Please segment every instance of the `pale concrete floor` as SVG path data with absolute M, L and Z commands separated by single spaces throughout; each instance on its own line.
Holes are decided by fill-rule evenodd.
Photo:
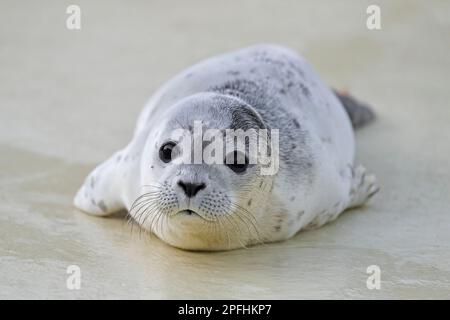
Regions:
M 449 53 L 450 1 L 376 1 L 382 7 L 382 31 L 370 31 L 365 28 L 366 7 L 374 1 L 345 1 L 345 5 L 332 1 L 241 1 L 231 6 L 212 1 L 192 2 L 141 1 L 132 6 L 123 1 L 2 1 L 0 5 L 0 250 L 0 298 L 450 298 L 450 126 Z M 182 68 L 210 55 L 258 42 L 274 42 L 295 48 L 308 58 L 331 85 L 351 90 L 355 95 L 373 104 L 379 116 L 378 122 L 357 133 L 358 160 L 377 174 L 383 190 L 369 207 L 346 214 L 334 223 L 315 231 L 303 232 L 290 241 L 223 253 L 191 253 L 171 248 L 155 238 L 132 232 L 122 217 L 105 219 L 88 217 L 71 206 L 74 193 L 90 169 L 129 140 L 140 108 L 158 85 Z M 80 4 L 82 11 L 82 31 L 70 31 L 65 28 L 66 6 L 73 3 Z M 82 272 L 82 288 L 78 291 L 66 290 L 66 267 L 72 264 L 80 265 Z M 366 267 L 374 264 L 381 267 L 381 290 L 367 290 L 366 285 Z

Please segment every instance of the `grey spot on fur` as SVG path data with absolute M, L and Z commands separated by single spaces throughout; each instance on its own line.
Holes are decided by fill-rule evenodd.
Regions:
M 293 197 L 290 197 L 290 201 L 294 201 L 295 200 L 295 196 L 291 196 Z
M 100 209 L 105 213 L 109 210 L 108 209 L 103 200 L 102 200 L 97 204 Z
M 322 137 L 321 140 L 324 144 L 325 143 L 330 144 L 332 141 L 331 137 Z
M 96 203 L 94 199 L 92 197 L 91 200 L 91 204 L 95 206 L 96 206 Z
M 234 76 L 236 76 L 240 74 L 240 72 L 235 70 L 230 70 L 232 71 L 228 71 L 227 74 Z
M 95 187 L 95 179 L 93 175 L 90 180 L 90 185 L 92 189 Z
M 302 216 L 303 216 L 305 212 L 303 211 L 301 211 L 297 213 L 297 220 L 300 220 Z
M 311 94 L 309 89 L 303 84 L 301 82 L 300 87 L 301 89 L 303 94 L 307 97 L 310 97 Z
M 305 76 L 303 70 L 296 64 L 292 61 L 289 61 L 289 65 L 291 69 L 292 70 L 296 72 L 301 78 L 304 78 Z
M 251 206 L 252 202 L 252 199 L 249 199 L 248 204 L 248 206 Z

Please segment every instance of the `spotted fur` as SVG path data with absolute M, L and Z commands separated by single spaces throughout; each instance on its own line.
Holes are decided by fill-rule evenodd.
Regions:
M 362 205 L 378 191 L 374 176 L 367 173 L 363 167 L 354 165 L 354 135 L 351 120 L 359 126 L 368 114 L 358 109 L 359 103 L 335 93 L 326 85 L 303 58 L 289 49 L 272 45 L 258 45 L 217 56 L 199 63 L 178 74 L 154 94 L 140 115 L 133 138 L 127 146 L 95 169 L 88 177 L 75 198 L 75 206 L 93 215 L 107 215 L 124 207 L 137 223 L 170 244 L 184 249 L 211 250 L 231 249 L 260 243 L 287 239 L 302 229 L 318 227 L 337 218 L 347 208 Z M 243 174 L 236 174 L 225 165 L 178 165 L 162 162 L 158 155 L 159 148 L 171 138 L 170 133 L 177 128 L 186 128 L 191 131 L 195 120 L 202 120 L 205 128 L 226 129 L 264 128 L 280 130 L 280 168 L 274 176 L 260 176 L 257 165 L 249 167 Z M 193 183 L 202 183 L 205 187 L 189 200 L 179 186 L 180 179 Z

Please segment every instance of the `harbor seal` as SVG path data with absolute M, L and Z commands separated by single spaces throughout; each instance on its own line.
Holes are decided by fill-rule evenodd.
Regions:
M 363 166 L 354 166 L 354 151 L 355 147 L 353 127 L 361 126 L 373 119 L 373 112 L 350 96 L 330 89 L 303 58 L 290 49 L 275 45 L 255 45 L 205 60 L 183 71 L 165 84 L 153 95 L 141 113 L 131 142 L 91 172 L 73 200 L 76 207 L 92 215 L 105 216 L 125 208 L 137 224 L 172 246 L 192 250 L 224 250 L 287 239 L 303 229 L 316 228 L 335 219 L 346 209 L 362 205 L 378 191 L 374 175 L 367 173 Z M 222 136 L 216 141 L 227 142 L 226 130 L 259 130 L 266 133 L 268 152 L 276 166 L 271 174 L 262 174 L 264 163 L 250 163 L 247 155 L 249 140 L 245 140 L 243 152 L 225 150 L 225 157 L 232 160 L 217 164 L 179 162 L 180 154 L 192 154 L 180 151 L 181 140 L 188 141 L 196 134 L 195 123 L 203 130 L 214 129 Z M 204 151 L 212 141 L 201 141 L 200 148 Z M 183 130 L 179 138 L 172 138 L 175 130 Z M 278 145 L 271 145 L 277 132 Z

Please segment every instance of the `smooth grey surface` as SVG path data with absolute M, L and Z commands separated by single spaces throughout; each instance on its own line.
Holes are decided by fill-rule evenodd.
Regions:
M 139 1 L 131 3 L 123 1 L 4 1 L 0 3 L 0 232 L 0 298 L 375 298 L 450 298 L 450 126 L 449 55 L 450 5 L 448 1 L 377 1 L 382 10 L 382 31 L 369 31 L 365 25 L 367 1 L 250 1 L 228 3 L 215 1 Z M 357 133 L 357 159 L 378 176 L 382 191 L 368 207 L 345 214 L 335 222 L 315 231 L 303 232 L 286 242 L 221 253 L 194 253 L 171 248 L 155 238 L 130 228 L 123 216 L 102 219 L 87 216 L 72 207 L 72 198 L 87 173 L 97 164 L 129 140 L 139 111 L 156 87 L 181 69 L 211 55 L 259 42 L 272 42 L 292 47 L 302 53 L 331 85 L 348 90 L 358 98 L 375 106 L 378 121 Z M 75 2 L 82 11 L 82 31 L 70 31 L 65 28 L 66 6 Z M 72 264 L 80 265 L 82 273 L 81 291 L 71 291 L 66 288 L 66 267 Z M 381 290 L 368 290 L 366 268 L 375 264 L 381 267 Z

